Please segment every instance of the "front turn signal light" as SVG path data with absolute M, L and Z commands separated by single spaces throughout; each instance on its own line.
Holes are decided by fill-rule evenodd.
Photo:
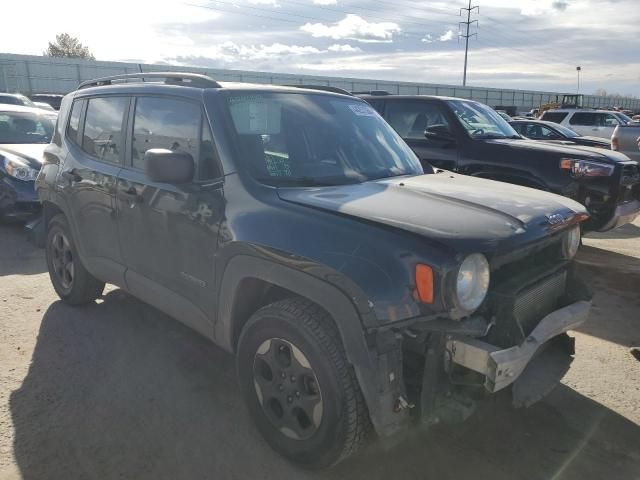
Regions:
M 416 286 L 415 295 L 422 303 L 432 304 L 434 300 L 434 277 L 432 268 L 430 266 L 422 264 L 416 264 L 415 274 Z

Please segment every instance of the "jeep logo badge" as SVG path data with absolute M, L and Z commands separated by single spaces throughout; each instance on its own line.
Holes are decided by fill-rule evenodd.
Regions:
M 561 224 L 565 222 L 565 218 L 560 214 L 548 214 L 550 215 L 546 215 L 547 220 L 550 225 L 555 226 Z

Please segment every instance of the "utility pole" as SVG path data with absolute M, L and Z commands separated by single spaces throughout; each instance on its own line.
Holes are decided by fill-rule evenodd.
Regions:
M 581 66 L 577 66 L 576 69 L 578 78 L 577 89 L 577 94 L 581 93 L 580 92 L 580 74 L 582 69 Z
M 467 22 L 459 22 L 460 25 L 466 25 L 466 35 L 459 35 L 465 39 L 465 50 L 464 65 L 463 82 L 463 86 L 466 86 L 467 70 L 468 56 L 469 38 L 478 34 L 476 33 L 470 34 L 470 28 L 473 23 L 478 23 L 478 20 L 471 21 L 471 14 L 476 8 L 479 15 L 479 6 L 472 6 L 471 1 L 473 0 L 469 0 L 468 8 L 460 8 L 460 15 L 462 15 L 463 10 L 467 12 Z

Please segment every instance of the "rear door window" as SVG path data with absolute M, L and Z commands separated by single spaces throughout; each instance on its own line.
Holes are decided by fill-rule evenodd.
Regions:
M 556 123 L 560 123 L 567 117 L 568 113 L 566 112 L 558 112 L 548 111 L 543 113 L 542 120 L 549 121 Z
M 576 112 L 571 118 L 568 122 L 572 125 L 593 126 L 597 125 L 597 114 L 590 112 Z
M 129 97 L 96 97 L 89 99 L 85 120 L 82 142 L 82 150 L 92 156 L 110 163 L 121 163 L 124 142 L 123 127 L 124 112 L 127 108 L 129 101 Z

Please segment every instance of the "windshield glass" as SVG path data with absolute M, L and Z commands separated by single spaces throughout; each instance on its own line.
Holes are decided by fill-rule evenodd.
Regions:
M 457 100 L 448 100 L 447 102 L 450 106 L 470 136 L 477 139 L 490 138 L 520 138 L 517 133 L 499 114 L 489 107 L 477 102 Z
M 627 123 L 632 122 L 632 119 L 625 114 L 621 112 L 615 112 L 614 115 L 624 123 Z
M 0 144 L 17 144 L 40 143 L 49 143 L 54 130 L 54 121 L 48 116 L 26 113 L 0 112 Z
M 575 138 L 581 136 L 581 135 L 569 128 L 558 124 L 553 124 L 553 128 L 560 132 L 560 133 L 566 137 L 571 138 Z
M 320 94 L 296 93 L 250 92 L 235 92 L 227 95 L 227 105 L 233 121 L 238 147 L 243 164 L 257 180 L 267 184 L 300 186 L 349 184 L 393 176 L 422 174 L 423 170 L 416 156 L 392 128 L 366 103 L 358 100 Z

